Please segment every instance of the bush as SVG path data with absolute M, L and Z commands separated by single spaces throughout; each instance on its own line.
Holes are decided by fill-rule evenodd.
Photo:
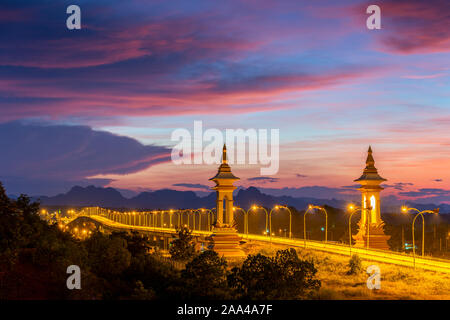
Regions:
M 229 299 L 230 297 L 229 290 L 227 284 L 227 262 L 223 257 L 219 257 L 218 253 L 211 250 L 207 250 L 194 258 L 191 262 L 187 263 L 185 268 L 180 275 L 185 282 L 185 293 L 186 298 L 201 298 L 224 299 Z
M 96 274 L 106 278 L 116 277 L 126 270 L 130 266 L 131 260 L 131 254 L 127 249 L 127 243 L 125 239 L 117 236 L 111 236 L 111 237 L 104 235 L 99 232 L 95 232 L 91 237 L 84 242 L 84 245 L 88 252 L 89 262 L 93 272 Z
M 349 261 L 349 263 L 348 265 L 349 269 L 347 273 L 348 275 L 352 275 L 357 274 L 361 272 L 362 268 L 361 260 L 357 254 L 354 254 Z
M 155 292 L 151 289 L 146 289 L 141 281 L 137 280 L 139 281 L 136 281 L 136 286 L 134 289 L 133 293 L 130 298 L 134 300 L 154 300 L 155 298 Z
M 252 299 L 268 300 L 275 299 L 296 299 L 301 298 L 311 291 L 319 289 L 321 285 L 320 281 L 315 278 L 316 270 L 312 262 L 301 260 L 294 249 L 288 249 L 286 250 L 279 250 L 273 258 L 264 256 L 260 254 L 248 256 L 241 268 L 233 268 L 231 274 L 228 279 L 230 287 L 234 289 L 239 298 Z

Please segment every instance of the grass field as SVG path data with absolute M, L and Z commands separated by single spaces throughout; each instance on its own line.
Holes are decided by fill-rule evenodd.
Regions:
M 318 270 L 317 277 L 322 281 L 322 286 L 318 294 L 313 298 L 320 299 L 352 299 L 350 300 L 369 299 L 407 300 L 414 299 L 439 300 L 450 300 L 450 274 L 436 272 L 399 266 L 377 262 L 364 260 L 362 262 L 362 270 L 359 274 L 351 275 L 347 274 L 349 261 L 349 257 L 312 250 L 304 249 L 297 249 L 298 255 L 303 259 L 313 260 L 315 265 Z M 377 290 L 371 290 L 367 288 L 367 283 L 368 275 L 365 271 L 369 265 L 378 265 L 381 271 L 381 289 Z M 249 254 L 253 254 L 260 253 L 269 256 L 273 255 L 277 250 L 286 249 L 286 247 L 273 245 L 269 247 L 250 243 L 245 245 L 244 250 Z

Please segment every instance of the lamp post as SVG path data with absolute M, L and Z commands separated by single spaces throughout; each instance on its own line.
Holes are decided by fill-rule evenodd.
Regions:
M 244 216 L 244 234 L 246 234 L 248 239 L 248 214 L 251 209 L 250 207 L 250 209 L 246 211 L 242 208 L 238 206 L 234 206 L 236 207 L 233 207 L 233 211 L 240 210 L 243 212 Z
M 201 230 L 201 214 L 205 212 L 205 209 L 204 208 L 201 208 L 193 210 L 194 212 L 194 230 L 195 228 L 195 213 L 197 213 L 199 218 L 198 221 L 199 219 L 198 226 L 198 230 Z
M 152 211 L 151 214 L 151 224 L 152 228 L 155 228 L 155 216 L 156 212 L 155 214 L 156 211 Z
M 202 212 L 206 212 L 207 216 L 208 230 L 209 231 L 211 231 L 211 227 L 210 216 L 214 215 L 213 214 L 213 210 L 209 209 L 201 208 Z
M 272 208 L 269 214 L 269 230 L 270 238 L 270 242 L 271 244 L 272 230 L 271 215 L 273 211 L 274 210 L 278 210 L 278 206 L 276 206 Z
M 326 217 L 325 224 L 325 244 L 327 241 L 327 236 L 328 230 L 327 232 L 328 220 L 328 215 L 326 209 L 322 206 L 309 205 L 308 209 L 317 209 L 325 213 L 325 219 Z
M 310 206 L 307 207 L 309 208 L 305 211 L 304 216 L 304 231 L 303 229 L 304 233 L 303 231 L 304 235 L 303 233 L 304 239 L 304 246 L 306 249 L 306 216 L 310 209 L 312 209 L 312 207 Z
M 364 208 L 350 204 L 348 208 L 352 212 L 349 218 L 349 236 L 350 252 L 351 254 L 351 219 L 352 215 L 358 211 L 361 211 L 361 215 L 362 215 L 364 210 L 367 210 L 369 213 L 372 209 L 372 207 L 371 206 L 367 206 Z M 369 214 L 367 214 L 367 222 L 366 220 L 367 226 L 367 249 L 369 249 L 369 238 L 370 234 L 369 233 L 370 231 L 369 226 L 370 228 L 369 221 Z
M 274 207 L 278 210 L 279 208 L 286 209 L 289 213 L 289 238 L 292 238 L 292 213 L 290 209 L 286 206 L 282 205 L 278 205 Z
M 183 209 L 185 210 L 181 210 L 181 224 L 183 227 L 186 226 L 189 228 L 189 213 L 187 217 L 188 218 L 187 225 L 185 224 L 183 220 L 185 219 L 183 217 L 186 212 L 187 214 L 189 210 L 187 209 Z
M 352 204 L 351 203 L 348 207 L 351 213 L 350 213 L 348 226 L 349 234 L 349 241 L 350 255 L 351 257 L 352 244 L 352 240 L 351 235 L 352 237 L 351 226 L 351 219 L 353 215 L 354 214 L 358 211 L 361 211 L 362 214 L 362 212 L 361 208 L 357 207 L 356 207 Z
M 177 211 L 176 209 L 177 221 L 177 228 L 180 228 L 181 222 L 181 216 L 179 208 Z
M 172 224 L 173 226 L 172 221 L 173 211 L 171 208 L 169 211 L 169 228 L 172 228 Z
M 192 216 L 193 223 L 192 230 L 195 230 L 196 223 L 195 214 L 196 210 L 192 210 L 191 208 L 190 213 L 191 217 Z
M 197 212 L 199 219 L 198 226 L 198 230 L 201 230 L 201 217 L 202 209 L 196 209 L 195 212 Z M 195 216 L 195 213 L 194 214 Z
M 415 267 L 415 238 L 414 229 L 415 221 L 418 216 L 421 216 L 422 220 L 422 257 L 424 257 L 425 237 L 425 223 L 424 214 L 427 213 L 431 213 L 438 214 L 439 212 L 439 208 L 438 208 L 434 210 L 425 210 L 421 211 L 415 208 L 411 208 L 404 206 L 402 208 L 402 212 L 406 213 L 411 210 L 418 212 L 414 218 L 412 224 L 412 231 L 413 259 L 414 269 Z
M 155 228 L 159 227 L 158 226 L 158 213 L 161 221 L 161 211 L 156 211 L 155 220 Z
M 187 211 L 188 218 L 188 222 L 187 224 L 188 228 L 192 227 L 190 225 L 190 219 L 192 211 L 193 210 L 189 209 Z M 194 218 L 194 225 L 195 223 L 195 216 Z
M 268 213 L 266 209 L 264 207 L 260 206 L 253 205 L 251 208 L 254 212 L 255 211 L 259 209 L 261 209 L 265 212 L 266 216 L 266 225 L 265 232 L 267 237 L 268 227 Z

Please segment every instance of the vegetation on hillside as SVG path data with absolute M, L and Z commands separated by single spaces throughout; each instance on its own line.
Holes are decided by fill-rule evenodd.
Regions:
M 24 194 L 14 201 L 8 198 L 2 185 L 0 183 L 0 299 L 170 299 L 235 299 L 239 298 L 258 299 L 291 299 L 300 298 L 307 290 L 319 288 L 320 283 L 315 277 L 315 269 L 313 264 L 299 259 L 295 251 L 291 250 L 280 251 L 276 258 L 249 257 L 242 265 L 231 270 L 226 261 L 215 252 L 208 250 L 201 253 L 195 252 L 192 236 L 187 229 L 180 229 L 178 239 L 174 241 L 170 249 L 173 258 L 187 262 L 183 269 L 176 268 L 158 253 L 150 253 L 150 239 L 135 233 L 114 232 L 110 234 L 104 234 L 97 230 L 83 240 L 73 237 L 71 233 L 62 231 L 56 224 L 50 225 L 39 218 L 39 203 L 31 203 Z M 71 265 L 78 265 L 81 270 L 81 290 L 70 290 L 66 287 L 67 269 Z M 263 261 L 264 270 L 258 270 L 254 265 L 254 259 Z M 258 284 L 253 283 L 252 273 L 258 278 Z

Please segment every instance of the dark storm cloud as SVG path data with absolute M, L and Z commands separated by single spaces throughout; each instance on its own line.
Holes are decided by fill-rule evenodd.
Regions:
M 183 187 L 195 189 L 199 189 L 203 190 L 212 191 L 211 187 L 206 185 L 200 184 L 182 183 L 176 183 L 178 184 L 173 184 L 173 186 Z
M 125 174 L 137 172 L 153 165 L 170 160 L 170 150 L 164 147 L 144 145 L 133 139 L 105 132 L 92 130 L 90 127 L 82 126 L 52 125 L 28 124 L 17 122 L 0 124 L 0 149 L 4 152 L 0 160 L 0 178 L 6 181 L 7 187 L 16 185 L 20 181 L 27 181 L 31 183 L 21 183 L 25 190 L 7 190 L 11 193 L 23 192 L 34 193 L 39 193 L 39 181 L 44 186 L 57 185 L 82 184 L 89 177 L 102 174 Z M 104 185 L 110 181 L 102 179 L 96 180 L 97 184 Z

